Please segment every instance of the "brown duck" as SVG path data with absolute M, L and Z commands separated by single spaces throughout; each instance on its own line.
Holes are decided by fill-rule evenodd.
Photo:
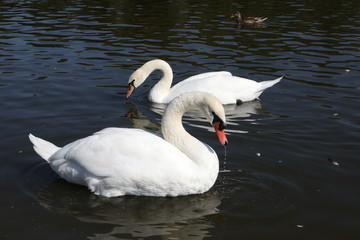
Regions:
M 239 25 L 241 23 L 252 24 L 258 24 L 263 22 L 268 18 L 266 17 L 250 17 L 242 18 L 240 12 L 237 12 L 233 14 L 232 13 L 231 18 L 235 18 L 235 19 Z

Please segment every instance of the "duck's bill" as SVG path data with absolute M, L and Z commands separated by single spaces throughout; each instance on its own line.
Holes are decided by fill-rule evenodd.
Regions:
M 216 121 L 213 125 L 216 133 L 221 144 L 224 146 L 228 144 L 228 142 L 227 138 L 225 134 L 225 130 L 221 127 L 221 123 L 217 122 Z
M 130 83 L 128 86 L 128 90 L 126 95 L 126 99 L 128 99 L 134 90 L 135 89 L 134 85 Z

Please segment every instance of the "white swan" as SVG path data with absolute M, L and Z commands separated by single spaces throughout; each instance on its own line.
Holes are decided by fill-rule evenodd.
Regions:
M 61 148 L 30 134 L 29 137 L 34 146 L 34 150 L 49 163 L 51 167 L 56 173 L 69 182 L 87 186 L 95 194 L 110 197 L 125 195 L 174 196 L 204 193 L 212 187 L 218 175 L 219 167 L 217 155 L 211 147 L 193 137 L 183 128 L 182 117 L 185 112 L 194 109 L 200 110 L 213 125 L 221 143 L 226 146 L 227 142 L 224 129 L 226 123 L 224 109 L 220 102 L 211 94 L 199 92 L 193 92 L 184 94 L 173 100 L 166 109 L 162 119 L 162 131 L 164 139 L 157 135 L 140 129 L 116 128 L 106 128 L 88 137 L 73 142 Z
M 257 99 L 264 90 L 272 86 L 280 81 L 283 77 L 268 81 L 258 82 L 248 79 L 234 76 L 229 72 L 222 71 L 218 72 L 209 72 L 195 75 L 184 80 L 171 87 L 173 76 L 172 69 L 168 63 L 160 59 L 156 59 L 147 62 L 141 67 L 131 74 L 128 81 L 128 91 L 125 98 L 129 98 L 134 89 L 141 85 L 152 72 L 156 70 L 162 71 L 163 75 L 159 82 L 151 89 L 148 97 L 151 102 L 160 103 L 168 103 L 173 99 L 181 94 L 186 92 L 197 91 L 207 92 L 212 94 L 220 100 L 222 104 L 237 104 Z

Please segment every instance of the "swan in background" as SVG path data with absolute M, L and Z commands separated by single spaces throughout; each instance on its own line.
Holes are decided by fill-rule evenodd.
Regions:
M 160 70 L 163 75 L 159 82 L 149 91 L 149 101 L 157 103 L 168 103 L 173 99 L 181 94 L 186 92 L 197 91 L 207 92 L 212 94 L 218 98 L 222 104 L 240 104 L 243 102 L 251 101 L 258 98 L 263 91 L 277 83 L 283 78 L 281 77 L 274 80 L 259 82 L 244 78 L 234 76 L 229 72 L 224 71 L 214 72 L 209 72 L 195 75 L 184 80 L 171 87 L 173 79 L 173 73 L 169 64 L 162 60 L 156 59 L 147 62 L 141 67 L 131 74 L 128 81 L 128 91 L 125 97 L 128 99 L 134 90 L 142 84 L 153 71 Z
M 182 116 L 189 110 L 200 110 L 212 124 L 222 145 L 226 145 L 228 143 L 224 130 L 226 123 L 224 108 L 216 97 L 210 94 L 201 92 L 190 92 L 182 95 L 174 99 L 165 110 L 162 120 L 162 131 L 164 139 L 157 135 L 140 129 L 118 128 L 106 128 L 88 137 L 73 142 L 61 148 L 51 143 L 36 137 L 30 134 L 29 137 L 34 146 L 34 150 L 49 163 L 51 167 L 56 173 L 69 182 L 87 186 L 94 194 L 110 197 L 126 195 L 159 196 L 174 196 L 204 193 L 212 187 L 217 177 L 219 170 L 219 164 L 217 154 L 211 147 L 192 136 L 185 130 L 182 124 Z

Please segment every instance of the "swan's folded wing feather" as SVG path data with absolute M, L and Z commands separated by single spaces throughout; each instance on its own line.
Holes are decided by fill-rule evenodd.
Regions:
M 195 75 L 185 79 L 182 81 L 181 81 L 172 87 L 178 88 L 185 84 L 188 84 L 193 81 L 197 81 L 202 80 L 213 77 L 222 77 L 231 76 L 233 75 L 229 72 L 225 71 L 219 71 L 215 72 L 208 72 Z
M 171 99 L 182 94 L 186 92 L 197 91 L 209 92 L 215 96 L 224 104 L 235 104 L 238 99 L 245 101 L 252 100 L 258 96 L 253 97 L 253 94 L 256 92 L 260 85 L 258 82 L 248 79 L 224 74 L 226 75 L 212 75 L 208 77 L 193 79 L 192 81 L 188 81 L 175 85 L 171 90 L 168 99 Z
M 76 179 L 86 179 L 86 177 L 95 178 L 104 178 L 115 177 L 125 179 L 130 179 L 136 176 L 146 176 L 152 174 L 161 174 L 164 168 L 169 168 L 169 165 L 173 170 L 173 164 L 177 164 L 181 161 L 187 161 L 192 162 L 182 152 L 172 145 L 156 135 L 139 129 L 108 128 L 86 138 L 78 140 L 65 146 L 52 156 L 49 161 L 53 169 L 61 176 L 69 181 L 84 185 L 84 182 L 80 182 Z M 178 159 L 182 159 L 177 161 L 171 161 L 171 159 Z

